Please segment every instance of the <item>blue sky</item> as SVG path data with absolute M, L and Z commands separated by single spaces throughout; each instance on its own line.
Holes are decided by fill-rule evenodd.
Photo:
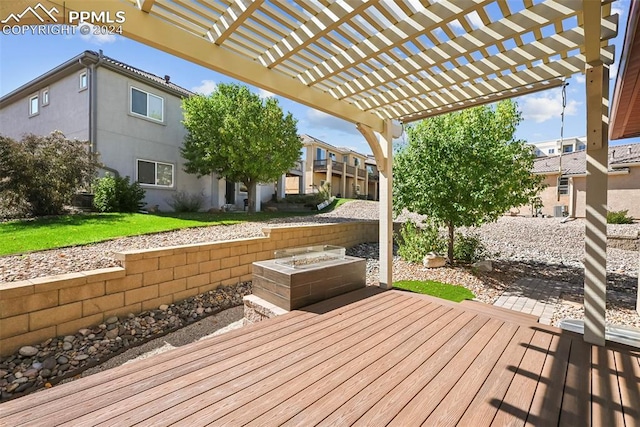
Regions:
M 6 94 L 85 50 L 103 50 L 106 55 L 159 76 L 170 75 L 172 82 L 191 90 L 205 93 L 213 89 L 216 83 L 234 81 L 228 77 L 120 36 L 97 37 L 93 36 L 33 35 L 2 35 L 0 37 L 0 96 Z M 371 152 L 365 140 L 352 124 L 278 96 L 282 108 L 291 112 L 298 121 L 298 133 L 306 133 L 336 146 L 345 146 L 363 153 Z M 557 88 L 531 95 L 516 98 L 524 119 L 517 132 L 517 137 L 531 142 L 558 139 L 560 134 L 561 90 Z M 583 136 L 585 132 L 585 84 L 583 76 L 577 75 L 569 79 L 564 137 Z M 619 0 L 613 4 L 614 12 L 620 13 L 619 32 L 615 40 L 617 60 L 621 53 L 630 0 Z M 613 92 L 617 70 L 617 63 L 612 66 L 610 87 Z M 640 141 L 640 138 L 611 142 L 612 145 Z M 262 95 L 271 95 L 262 91 Z

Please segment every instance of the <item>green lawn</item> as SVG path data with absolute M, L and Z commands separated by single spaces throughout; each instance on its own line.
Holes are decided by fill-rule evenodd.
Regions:
M 460 302 L 467 299 L 472 300 L 475 296 L 472 292 L 462 286 L 447 284 L 435 281 L 402 281 L 394 282 L 393 286 L 395 288 L 433 296 L 455 302 Z
M 263 221 L 274 218 L 307 215 L 312 215 L 319 212 L 300 213 L 272 212 L 262 212 L 253 214 L 239 213 L 201 213 L 121 214 L 117 213 L 103 214 L 70 215 L 29 220 L 0 223 L 0 256 L 19 253 L 92 243 L 121 237 L 167 231 L 192 227 L 236 224 L 247 221 Z M 321 211 L 324 213 L 336 208 L 339 202 L 334 202 Z

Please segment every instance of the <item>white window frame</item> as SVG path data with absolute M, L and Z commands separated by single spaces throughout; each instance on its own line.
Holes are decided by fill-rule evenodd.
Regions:
M 558 194 L 561 195 L 568 195 L 569 193 L 569 177 L 558 177 Z M 565 180 L 566 180 L 566 184 L 561 183 Z
M 49 105 L 50 99 L 49 100 L 50 94 L 50 92 L 48 87 L 41 90 L 41 104 L 43 107 Z
M 134 116 L 143 118 L 159 123 L 164 123 L 164 115 L 165 99 L 162 97 L 139 88 L 134 86 L 130 86 L 129 91 L 129 113 Z M 147 97 L 147 115 L 141 114 L 133 111 L 133 90 L 135 90 L 144 93 Z M 149 102 L 150 96 L 161 100 L 161 118 L 160 120 L 156 118 L 149 116 Z
M 38 115 L 40 111 L 39 96 L 38 92 L 37 93 L 32 95 L 27 99 L 29 99 L 28 104 L 29 117 L 32 117 Z M 33 102 L 35 99 L 35 105 Z M 34 105 L 35 107 L 35 112 L 34 109 Z
M 148 187 L 163 188 L 167 188 L 167 189 L 175 187 L 175 166 L 173 163 L 137 158 L 136 161 L 136 179 L 140 184 L 142 186 Z M 139 177 L 139 162 L 154 163 L 154 171 L 155 183 L 153 184 L 146 183 L 140 182 Z M 171 166 L 171 185 L 166 185 L 158 184 L 158 171 L 157 169 L 159 164 L 164 165 Z
M 550 148 L 549 150 L 548 148 L 548 154 L 553 154 L 555 153 L 555 149 L 554 148 Z
M 88 75 L 87 71 L 82 71 L 78 76 L 78 83 L 79 91 L 87 90 L 88 86 Z

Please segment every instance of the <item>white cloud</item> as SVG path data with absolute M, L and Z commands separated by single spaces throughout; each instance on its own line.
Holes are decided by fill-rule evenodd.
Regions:
M 584 75 L 583 74 L 579 74 L 578 76 L 577 74 L 575 78 L 577 83 L 581 84 L 585 83 L 586 79 Z
M 271 97 L 275 97 L 275 93 L 274 95 L 273 93 L 263 89 L 258 89 L 258 93 L 260 97 L 261 98 L 263 99 Z
M 97 45 L 101 45 L 113 43 L 117 40 L 117 34 L 101 34 L 100 28 L 88 23 L 80 23 L 78 27 L 77 26 L 77 31 L 81 39 L 89 43 Z
M 554 118 L 560 118 L 562 110 L 562 98 L 561 91 L 558 89 L 551 93 L 547 92 L 546 94 L 530 95 L 521 97 L 518 103 L 521 108 L 524 120 L 531 120 L 538 124 Z M 583 103 L 573 100 L 568 100 L 565 110 L 565 116 L 577 115 L 578 107 Z
M 616 1 L 612 4 L 611 9 L 611 14 L 617 14 L 621 17 L 625 14 L 626 14 L 628 9 L 627 9 L 622 5 L 620 1 Z
M 360 132 L 356 128 L 355 124 L 346 121 L 317 110 L 309 109 L 306 114 L 306 120 L 310 127 L 320 129 L 327 129 L 346 133 L 361 136 Z
M 618 68 L 618 64 L 619 63 L 615 62 L 614 63 L 610 65 L 610 80 L 615 80 L 617 76 Z
M 197 93 L 203 94 L 208 96 L 209 95 L 216 89 L 217 85 L 216 81 L 210 80 L 202 80 L 200 85 L 191 88 L 191 91 Z

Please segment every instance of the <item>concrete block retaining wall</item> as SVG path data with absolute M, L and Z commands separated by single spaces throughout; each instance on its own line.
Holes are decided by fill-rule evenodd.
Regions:
M 274 250 L 310 245 L 327 244 L 349 247 L 362 243 L 378 241 L 378 222 L 351 222 L 293 227 L 263 228 L 264 237 L 121 252 L 117 256 L 123 266 L 0 284 L 0 355 L 8 355 L 25 345 L 34 345 L 54 336 L 75 334 L 79 329 L 100 324 L 108 317 L 135 314 L 215 289 L 220 285 L 231 285 L 252 279 L 251 268 L 253 261 L 272 259 Z

